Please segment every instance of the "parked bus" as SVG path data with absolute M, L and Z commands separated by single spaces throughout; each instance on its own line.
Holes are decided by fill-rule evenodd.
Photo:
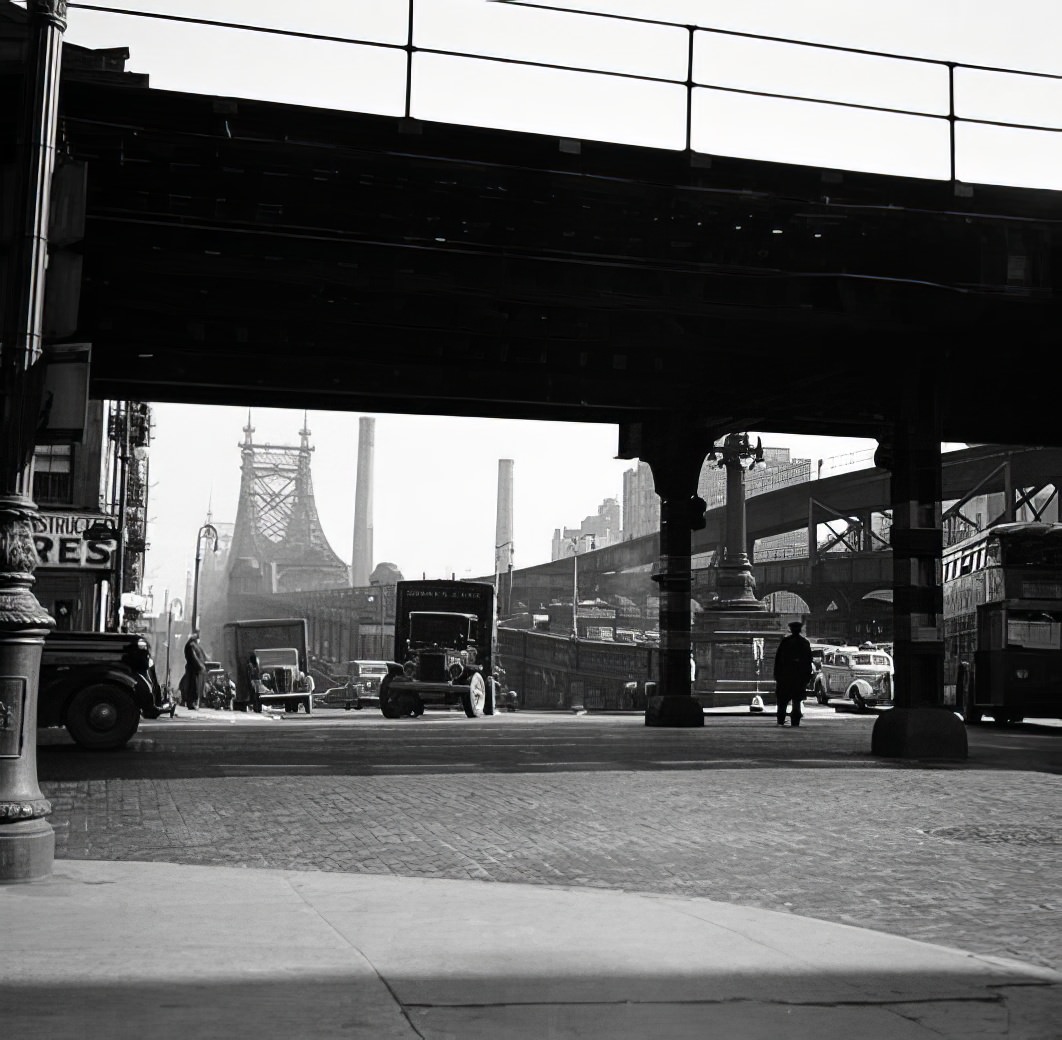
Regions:
M 953 705 L 969 725 L 979 723 L 986 714 L 998 724 L 1018 722 L 1025 718 L 1062 718 L 1062 524 L 1032 522 L 1001 524 L 943 550 L 943 594 L 945 661 L 945 704 Z

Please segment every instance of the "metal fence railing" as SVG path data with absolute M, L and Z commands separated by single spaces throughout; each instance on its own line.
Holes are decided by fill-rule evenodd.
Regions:
M 948 178 L 957 180 L 957 157 L 964 143 L 963 128 L 988 127 L 1050 135 L 1062 134 L 1062 75 L 942 60 L 618 14 L 591 12 L 565 6 L 514 0 L 484 4 L 484 9 L 533 9 L 577 22 L 582 29 L 596 23 L 604 36 L 619 22 L 635 31 L 653 34 L 653 43 L 673 52 L 658 72 L 618 69 L 615 57 L 581 61 L 549 61 L 537 56 L 512 56 L 526 46 L 515 32 L 503 43 L 487 41 L 480 50 L 432 46 L 429 30 L 419 30 L 418 8 L 431 8 L 430 0 L 396 0 L 388 9 L 388 35 L 397 36 L 399 20 L 405 15 L 404 39 L 362 38 L 210 18 L 195 18 L 163 10 L 140 10 L 94 3 L 69 3 L 69 9 L 173 22 L 382 50 L 404 54 L 404 87 L 403 116 L 417 118 L 418 109 L 429 104 L 430 84 L 418 95 L 418 67 L 441 58 L 581 75 L 594 80 L 630 81 L 681 89 L 684 107 L 684 139 L 675 146 L 690 152 L 705 151 L 699 143 L 698 114 L 710 113 L 710 98 L 729 95 L 914 119 L 946 128 Z M 780 48 L 791 55 L 805 55 L 805 73 L 823 84 L 812 91 L 775 85 L 757 87 L 746 72 L 769 70 Z M 891 86 L 885 97 L 854 85 L 858 77 L 843 74 L 855 62 L 864 62 L 877 73 L 887 73 Z M 1016 111 L 1003 118 L 988 116 L 1002 105 L 999 97 L 1026 94 L 1026 103 L 1047 113 L 1044 118 Z M 754 60 L 731 64 L 741 70 L 729 79 L 722 75 L 721 40 L 752 55 Z M 834 62 L 839 75 L 823 76 L 817 66 Z M 554 33 L 556 47 L 562 47 L 564 33 Z M 1042 104 L 1027 100 L 1040 90 Z M 841 96 L 855 89 L 856 99 Z M 445 38 L 461 38 L 455 29 Z M 985 91 L 993 82 L 1000 89 Z

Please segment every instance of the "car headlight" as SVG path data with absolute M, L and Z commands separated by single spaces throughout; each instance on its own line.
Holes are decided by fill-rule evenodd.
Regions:
M 1016 678 L 1023 680 L 1029 678 L 1029 673 L 1027 669 L 1023 668 L 1019 668 L 1015 670 L 1015 674 Z
M 403 665 L 403 673 L 408 678 L 413 678 L 415 674 L 416 668 L 415 662 L 412 660 L 407 660 Z
M 271 673 L 267 672 L 262 672 L 260 678 L 263 683 L 271 683 L 272 679 Z
M 463 673 L 464 669 L 461 663 L 455 662 L 449 666 L 449 674 L 452 680 L 460 678 Z

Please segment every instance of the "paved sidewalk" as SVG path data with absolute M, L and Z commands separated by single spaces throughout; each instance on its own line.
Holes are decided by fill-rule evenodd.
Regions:
M 1058 1040 L 1062 975 L 1043 969 L 842 925 L 702 899 L 551 886 L 143 863 L 58 860 L 48 881 L 0 888 L 5 965 L 0 985 L 0 1019 L 5 1037 L 57 1040 L 339 1038 L 346 1040 L 628 1040 L 861 1038 L 865 1040 Z

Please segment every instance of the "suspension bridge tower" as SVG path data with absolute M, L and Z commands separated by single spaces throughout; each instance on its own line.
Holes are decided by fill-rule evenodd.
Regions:
M 298 447 L 255 444 L 252 439 L 254 431 L 249 413 L 242 444 L 241 487 L 227 569 L 228 599 L 344 587 L 349 587 L 349 567 L 330 547 L 317 514 L 311 474 L 310 432 L 305 414 Z

